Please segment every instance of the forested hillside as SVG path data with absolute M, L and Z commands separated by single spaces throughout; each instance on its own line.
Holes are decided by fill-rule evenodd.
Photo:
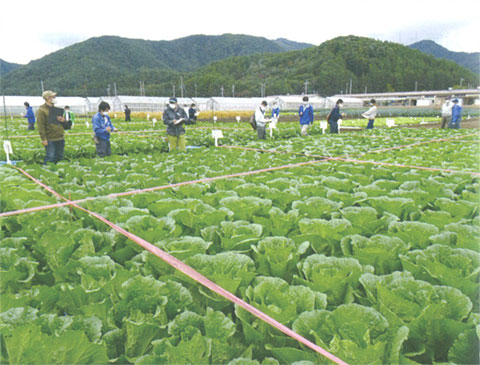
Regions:
M 315 92 L 322 95 L 330 95 L 349 91 L 351 82 L 353 93 L 397 91 L 446 89 L 460 85 L 475 87 L 479 84 L 479 75 L 450 61 L 438 59 L 424 53 L 399 44 L 352 36 L 335 38 L 318 46 L 296 51 L 280 52 L 281 47 L 278 42 L 291 47 L 294 43 L 284 40 L 270 41 L 264 38 L 234 35 L 216 36 L 192 36 L 169 42 L 135 40 L 116 37 L 106 37 L 94 38 L 51 54 L 9 73 L 1 82 L 6 94 L 40 94 L 40 79 L 44 82 L 45 88 L 56 90 L 62 95 L 96 96 L 114 94 L 114 82 L 120 95 L 139 95 L 139 82 L 144 81 L 146 95 L 161 96 L 172 95 L 174 88 L 177 95 L 207 97 L 220 95 L 222 87 L 226 96 L 260 96 L 262 86 L 266 95 L 302 93 L 308 80 L 308 92 Z

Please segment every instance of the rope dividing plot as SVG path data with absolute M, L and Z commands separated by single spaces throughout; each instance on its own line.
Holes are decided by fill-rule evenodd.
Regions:
M 66 202 L 66 205 L 70 205 L 86 213 L 102 222 L 151 253 L 158 257 L 171 266 L 209 289 L 233 303 L 238 305 L 253 315 L 272 326 L 283 333 L 318 353 L 333 362 L 340 365 L 347 365 L 347 363 L 300 335 L 264 313 L 213 282 L 189 266 L 157 247 L 143 239 L 129 232 L 98 214 L 80 206 L 76 203 L 64 197 L 51 188 L 32 176 L 22 169 L 15 166 L 12 167 L 16 169 L 37 184 L 52 194 Z M 313 163 L 318 161 L 309 161 L 311 162 L 300 163 L 303 165 Z M 262 169 L 265 170 L 278 170 L 279 168 Z

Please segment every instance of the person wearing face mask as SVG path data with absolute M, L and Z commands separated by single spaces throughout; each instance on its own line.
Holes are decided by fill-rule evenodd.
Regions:
M 338 120 L 345 116 L 345 113 L 341 113 L 340 110 L 342 106 L 343 108 L 343 101 L 342 99 L 338 99 L 335 106 L 332 110 L 327 117 L 327 120 L 330 125 L 330 133 L 334 134 L 338 134 Z
M 257 129 L 257 135 L 258 139 L 266 139 L 266 124 L 272 121 L 269 119 L 265 118 L 265 114 L 268 103 L 266 101 L 262 101 L 261 105 L 256 109 L 255 114 L 255 121 L 257 126 L 256 131 Z
M 35 128 L 35 116 L 32 108 L 28 102 L 25 102 L 24 105 L 26 108 L 26 113 L 24 116 L 28 121 L 28 130 L 34 130 Z
M 368 119 L 368 123 L 366 129 L 373 129 L 374 121 L 377 114 L 377 110 L 376 103 L 375 99 L 371 99 L 370 104 L 370 109 L 361 115 L 363 116 L 363 117 Z
M 195 124 L 195 121 L 190 120 L 184 109 L 178 106 L 176 97 L 171 97 L 169 101 L 168 105 L 164 111 L 163 116 L 163 122 L 167 127 L 166 131 L 169 144 L 169 151 L 175 150 L 186 151 L 186 142 L 184 124 Z
M 44 161 L 44 165 L 48 162 L 56 163 L 64 158 L 64 150 L 65 146 L 64 133 L 64 129 L 62 125 L 66 120 L 60 115 L 50 119 L 49 116 L 54 109 L 60 109 L 54 107 L 57 93 L 48 90 L 43 92 L 42 96 L 46 103 L 39 107 L 36 113 L 37 125 L 42 144 L 45 146 L 46 154 Z
M 111 121 L 109 115 L 110 105 L 106 102 L 102 101 L 99 105 L 99 111 L 92 118 L 92 125 L 94 133 L 95 133 L 94 138 L 97 155 L 100 157 L 111 156 L 111 149 L 110 136 L 111 132 L 115 132 L 116 130 Z
M 299 113 L 301 129 L 301 135 L 306 137 L 308 128 L 314 121 L 314 113 L 312 105 L 308 104 L 309 99 L 307 95 L 302 98 L 303 102 L 299 109 Z

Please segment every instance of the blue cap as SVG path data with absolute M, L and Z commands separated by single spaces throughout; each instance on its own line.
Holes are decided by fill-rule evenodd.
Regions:
M 169 100 L 169 102 L 175 102 L 176 104 L 177 100 L 175 97 L 171 97 Z
M 454 103 L 458 103 L 460 101 L 456 98 L 452 100 Z

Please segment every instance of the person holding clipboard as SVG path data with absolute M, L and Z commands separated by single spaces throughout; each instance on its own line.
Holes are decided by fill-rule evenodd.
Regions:
M 64 151 L 65 145 L 63 124 L 65 120 L 63 116 L 64 109 L 55 107 L 57 93 L 49 90 L 43 92 L 42 96 L 46 103 L 39 107 L 36 113 L 37 125 L 42 144 L 45 146 L 46 154 L 44 161 L 44 165 L 48 162 L 56 163 L 64 158 Z
M 194 124 L 195 121 L 190 120 L 184 109 L 178 106 L 177 100 L 174 96 L 169 99 L 169 103 L 163 114 L 163 121 L 167 128 L 167 136 L 169 144 L 169 151 L 175 150 L 186 151 L 186 142 L 184 124 Z

